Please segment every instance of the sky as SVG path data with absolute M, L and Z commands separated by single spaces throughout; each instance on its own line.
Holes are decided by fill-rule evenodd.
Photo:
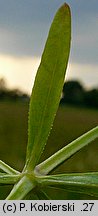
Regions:
M 37 69 L 39 65 L 41 57 L 50 26 L 57 9 L 65 2 L 62 0 L 13 0 L 0 0 L 0 78 L 4 78 L 6 80 L 8 87 L 13 88 L 19 88 L 26 92 L 31 93 L 32 88 Z M 70 5 L 71 9 L 72 17 L 72 35 L 71 50 L 66 79 L 68 80 L 72 79 L 76 79 L 80 81 L 84 86 L 89 88 L 94 87 L 98 87 L 98 0 L 67 0 L 66 2 Z

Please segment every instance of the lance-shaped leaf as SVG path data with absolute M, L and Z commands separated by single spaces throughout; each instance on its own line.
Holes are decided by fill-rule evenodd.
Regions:
M 19 172 L 8 165 L 1 160 L 0 161 L 0 169 L 9 174 L 19 174 Z
M 39 184 L 43 189 L 46 186 L 57 188 L 66 189 L 64 190 L 74 192 L 87 194 L 89 195 L 98 197 L 98 172 L 92 172 L 90 173 L 83 173 L 69 174 L 65 174 L 53 175 L 40 177 L 39 175 L 38 180 Z
M 64 81 L 65 73 L 67 66 L 70 48 L 71 30 L 71 18 L 69 6 L 65 3 L 58 11 L 55 16 L 49 32 L 48 38 L 45 47 L 42 57 L 40 65 L 36 76 L 34 85 L 31 97 L 30 106 L 28 132 L 28 142 L 27 151 L 26 164 L 25 169 L 31 170 L 34 168 L 38 161 L 40 157 L 45 145 L 50 131 L 53 124 L 54 118 L 57 111 L 61 95 L 61 93 Z

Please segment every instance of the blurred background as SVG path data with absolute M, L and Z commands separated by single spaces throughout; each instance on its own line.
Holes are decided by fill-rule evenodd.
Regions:
M 48 1 L 42 0 L 20 0 L 15 1 L 11 0 L 0 0 L 0 159 L 17 169 L 22 170 L 25 160 L 27 139 L 28 113 L 30 96 L 37 69 L 40 62 L 41 56 L 51 23 L 55 13 L 59 7 L 59 6 L 65 2 L 61 0 Z M 66 81 L 63 88 L 60 104 L 50 136 L 46 147 L 44 153 L 41 158 L 41 161 L 45 159 L 59 149 L 98 124 L 98 0 L 88 1 L 81 0 L 75 1 L 70 0 L 66 2 L 71 6 L 72 20 L 72 43 L 70 57 L 66 77 Z M 77 153 L 51 173 L 72 172 L 80 172 L 97 171 L 98 163 L 98 140 L 95 141 Z M 76 194 L 72 194 L 65 192 L 60 193 L 60 191 L 56 190 L 47 189 L 47 193 L 51 194 L 52 198 L 55 199 L 59 193 L 59 199 L 90 199 L 95 198 L 84 195 Z M 4 186 L 0 185 L 0 199 L 4 199 L 10 190 L 12 186 Z

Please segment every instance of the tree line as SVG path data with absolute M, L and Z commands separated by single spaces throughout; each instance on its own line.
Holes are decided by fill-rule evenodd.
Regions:
M 73 80 L 65 82 L 63 88 L 62 97 L 60 103 L 63 104 L 68 104 L 80 106 L 92 107 L 93 108 L 98 108 L 98 90 L 97 88 L 93 88 L 89 90 L 84 88 L 84 86 L 79 82 L 75 80 Z
M 95 108 L 98 108 L 98 89 L 96 88 L 94 88 L 89 90 L 85 89 L 83 85 L 79 82 L 76 80 L 72 80 L 70 81 L 66 81 L 64 84 L 60 104 L 66 105 L 67 104 L 78 106 L 83 106 Z M 7 87 L 5 80 L 1 78 L 0 81 L 0 101 L 10 100 L 13 101 L 19 100 L 24 101 L 28 101 L 29 99 L 29 95 L 23 92 L 18 89 L 13 89 L 11 90 L 8 88 Z

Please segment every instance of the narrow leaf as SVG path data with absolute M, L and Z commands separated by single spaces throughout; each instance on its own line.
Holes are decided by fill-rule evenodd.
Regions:
M 20 176 L 21 175 L 12 175 L 1 173 L 0 174 L 0 184 L 13 184 L 17 182 L 19 180 Z
M 36 77 L 34 86 L 31 97 L 30 106 L 29 120 L 28 139 L 27 154 L 26 161 L 26 165 L 25 170 L 27 166 L 29 170 L 32 170 L 38 162 L 47 140 L 50 131 L 54 120 L 55 115 L 57 111 L 61 95 L 61 93 L 64 81 L 65 73 L 67 66 L 70 48 L 71 28 L 71 18 L 69 6 L 65 3 L 58 11 L 56 14 L 50 29 L 48 38 L 45 47 L 42 57 L 41 61 Z
M 65 190 L 73 192 L 88 194 L 89 195 L 98 197 L 98 172 L 90 172 L 92 173 L 87 173 L 67 174 L 54 175 L 43 177 L 38 177 L 38 181 L 41 187 L 44 188 L 46 186 L 57 188 L 65 189 Z
M 2 161 L 0 159 L 0 169 L 9 174 L 19 174 L 19 172 L 8 165 Z
M 63 148 L 61 149 L 53 155 L 43 162 L 37 166 L 36 165 L 35 172 L 35 173 L 39 173 L 43 175 L 46 175 L 47 174 L 55 168 L 60 164 L 66 160 L 78 151 L 95 139 L 98 138 L 98 126 L 94 128 L 81 136 Z

